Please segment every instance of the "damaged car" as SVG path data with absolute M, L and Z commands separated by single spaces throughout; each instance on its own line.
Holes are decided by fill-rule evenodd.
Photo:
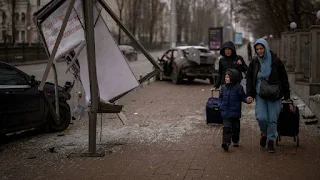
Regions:
M 173 84 L 177 84 L 181 83 L 186 78 L 190 83 L 195 79 L 200 79 L 204 80 L 209 79 L 212 85 L 215 81 L 215 74 L 219 74 L 215 68 L 216 57 L 212 54 L 208 48 L 200 46 L 179 46 L 168 50 L 165 52 L 161 58 L 158 58 L 158 64 L 163 67 L 163 72 L 161 72 L 156 76 L 156 80 L 161 80 L 170 79 Z
M 67 102 L 71 97 L 70 92 L 72 88 L 72 84 L 67 81 L 64 87 L 58 86 L 59 108 L 59 118 L 56 118 L 55 113 L 55 96 L 56 98 L 55 89 L 55 85 L 46 81 L 43 91 L 38 90 L 40 83 L 40 81 L 35 80 L 35 76 L 31 75 L 31 76 L 11 65 L 0 61 L 0 100 L 1 98 L 0 107 L 0 135 L 36 128 L 48 132 L 63 131 L 69 126 L 71 117 L 70 107 Z

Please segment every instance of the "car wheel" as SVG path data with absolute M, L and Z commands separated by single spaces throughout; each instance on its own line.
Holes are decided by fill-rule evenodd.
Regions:
M 178 84 L 180 83 L 182 78 L 181 79 L 181 74 L 178 69 L 177 65 L 174 63 L 172 66 L 171 79 L 173 84 Z
M 49 112 L 49 122 L 48 120 L 50 130 L 53 131 L 62 131 L 66 129 L 69 126 L 71 117 L 70 106 L 65 102 L 60 102 L 59 109 L 60 110 L 59 112 L 60 118 L 58 122 L 54 120 L 51 114 Z

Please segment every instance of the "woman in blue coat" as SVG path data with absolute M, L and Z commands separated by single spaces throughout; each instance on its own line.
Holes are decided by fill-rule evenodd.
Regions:
M 275 152 L 274 143 L 275 138 L 276 140 L 277 127 L 277 123 L 278 119 L 281 109 L 281 99 L 283 96 L 285 100 L 290 100 L 290 92 L 288 78 L 287 73 L 283 64 L 281 60 L 271 51 L 267 42 L 263 39 L 259 39 L 254 43 L 254 48 L 257 55 L 251 62 L 248 69 L 247 76 L 247 83 L 246 87 L 248 99 L 249 102 L 252 102 L 254 97 L 256 101 L 256 107 L 255 112 L 258 123 L 261 131 L 260 146 L 264 148 L 268 142 L 268 152 L 272 153 Z M 260 95 L 260 87 L 262 79 L 266 79 L 271 82 L 276 82 L 280 83 L 281 90 L 280 91 L 281 93 L 277 100 L 273 100 L 263 99 Z

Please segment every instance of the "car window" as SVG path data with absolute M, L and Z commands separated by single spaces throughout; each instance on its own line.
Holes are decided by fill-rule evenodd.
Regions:
M 206 49 L 203 49 L 202 48 L 198 49 L 200 52 L 201 53 L 210 53 L 210 50 Z
M 171 59 L 172 55 L 172 50 L 167 51 L 164 55 L 163 54 L 162 60 L 167 61 L 169 61 Z
M 198 48 L 197 50 L 201 53 L 211 53 L 210 50 L 202 48 Z M 184 49 L 183 51 L 183 55 L 186 56 L 188 55 L 189 51 L 189 49 Z
M 12 68 L 2 65 L 0 65 L 0 85 L 27 85 L 28 83 L 26 79 L 23 74 L 22 74 L 16 70 Z
M 180 53 L 176 50 L 174 50 L 173 53 L 173 58 L 177 58 L 179 54 Z

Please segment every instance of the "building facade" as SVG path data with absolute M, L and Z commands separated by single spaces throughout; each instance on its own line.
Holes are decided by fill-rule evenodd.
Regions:
M 50 1 L 51 0 L 0 0 L 0 43 L 24 43 L 22 42 L 29 43 L 36 43 L 40 41 L 38 37 L 38 33 L 35 25 L 32 19 L 34 13 Z
M 51 0 L 0 0 L 0 44 L 3 43 L 29 43 L 27 44 L 37 43 L 41 42 L 38 33 L 36 26 L 33 21 L 33 14 L 49 2 Z M 155 42 L 168 41 L 169 35 L 169 25 L 170 20 L 169 11 L 170 11 L 169 6 L 167 6 L 162 13 L 162 20 L 157 22 L 155 36 Z M 102 15 L 108 27 L 114 36 L 118 36 L 118 27 L 114 20 L 103 9 Z M 122 1 L 127 4 L 129 2 L 125 0 L 104 0 L 119 18 L 119 10 L 118 3 Z M 129 40 L 122 32 L 123 40 Z

